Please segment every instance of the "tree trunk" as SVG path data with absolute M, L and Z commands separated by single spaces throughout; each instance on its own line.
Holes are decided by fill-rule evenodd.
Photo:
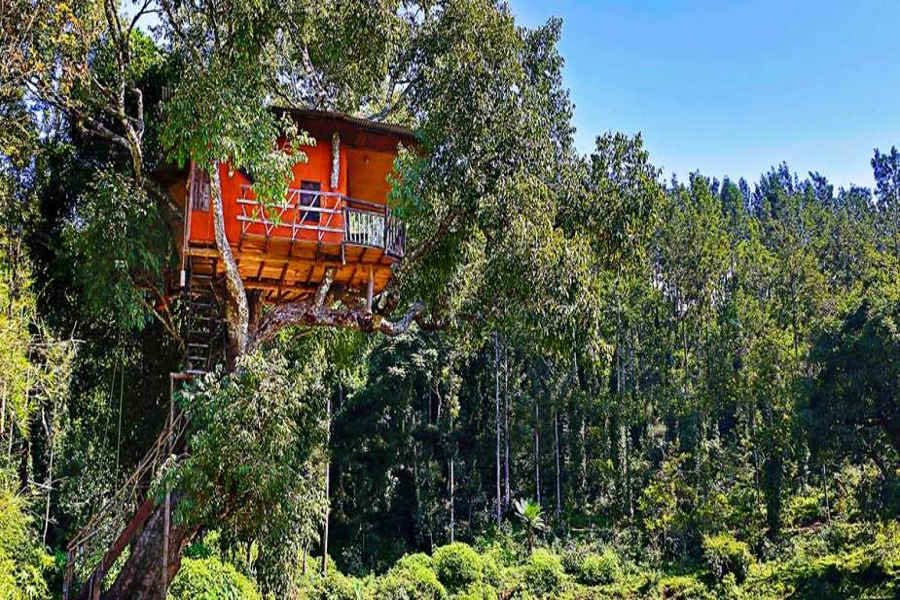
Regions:
M 47 494 L 45 508 L 44 521 L 42 535 L 42 542 L 45 546 L 48 531 L 51 502 L 53 465 L 54 459 L 54 449 L 51 425 L 46 418 L 44 409 L 42 407 L 41 412 L 42 420 L 49 449 L 48 471 L 45 481 L 45 485 Z
M 509 465 L 510 455 L 509 414 L 508 363 L 508 347 L 504 347 L 504 354 L 504 442 L 505 446 L 504 457 L 504 477 L 505 485 L 504 508 L 508 509 L 510 502 L 510 472 Z
M 455 529 L 454 484 L 455 486 L 454 477 L 454 458 L 451 452 L 449 469 L 450 481 L 450 541 L 452 544 L 455 540 Z
M 119 599 L 128 600 L 141 598 L 150 599 L 165 598 L 165 590 L 162 589 L 161 562 L 163 555 L 163 547 L 165 512 L 164 505 L 160 504 L 154 508 L 131 546 L 131 551 L 113 585 L 102 597 L 105 600 Z M 182 553 L 196 535 L 199 528 L 195 526 L 173 526 L 169 530 L 168 560 L 166 566 L 166 582 L 171 582 L 181 565 Z M 89 586 L 85 585 L 80 596 L 82 600 L 88 600 Z
M 556 513 L 558 517 L 561 513 L 561 485 L 560 458 L 559 443 L 558 420 L 558 410 L 554 410 L 554 437 L 555 455 L 556 477 L 556 483 L 555 487 L 556 495 Z
M 329 453 L 331 418 L 331 400 L 329 395 L 326 400 L 326 412 L 327 422 L 326 445 L 325 476 L 325 491 L 326 505 L 324 519 L 324 525 L 322 539 L 322 572 L 323 576 L 327 575 L 328 540 L 329 536 L 330 492 L 330 457 Z M 339 395 L 339 399 L 342 398 L 342 385 L 339 381 L 338 387 Z
M 501 478 L 501 435 L 500 412 L 499 360 L 499 343 L 496 331 L 494 334 L 494 353 L 495 387 L 495 419 L 496 441 L 496 517 L 498 528 L 501 524 L 502 517 Z
M 539 431 L 540 427 L 539 414 L 539 404 L 537 398 L 535 398 L 534 446 L 535 476 L 536 498 L 538 504 L 541 505 L 541 491 L 540 468 L 540 436 Z
M 250 310 L 246 293 L 232 250 L 227 239 L 218 165 L 213 165 L 209 168 L 210 188 L 210 202 L 212 207 L 215 239 L 218 252 L 224 267 L 226 287 L 228 295 L 225 305 L 225 314 L 229 347 L 227 353 L 229 368 L 233 368 L 234 362 L 247 349 L 250 317 Z

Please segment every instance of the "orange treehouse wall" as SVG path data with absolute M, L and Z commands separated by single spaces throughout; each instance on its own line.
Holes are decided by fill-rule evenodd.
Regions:
M 290 190 L 299 189 L 302 181 L 318 181 L 321 192 L 336 192 L 342 195 L 348 195 L 347 160 L 348 150 L 343 144 L 340 148 L 340 174 L 336 190 L 330 187 L 332 160 L 331 140 L 318 139 L 315 146 L 302 148 L 308 161 L 294 166 Z M 219 167 L 227 238 L 231 244 L 239 244 L 243 227 L 238 215 L 251 215 L 260 208 L 240 203 L 239 198 L 254 199 L 252 192 L 247 188 L 252 183 L 241 171 L 232 171 L 230 165 L 222 163 Z M 190 210 L 190 243 L 212 246 L 215 242 L 211 211 L 194 210 Z M 269 236 L 291 239 L 292 231 L 290 225 L 297 217 L 296 210 L 273 208 L 266 212 L 267 219 L 280 224 L 272 226 Z M 296 240 L 319 241 L 330 244 L 340 244 L 343 238 L 342 232 L 323 232 L 321 239 L 318 232 L 308 229 L 299 229 L 296 234 Z M 342 214 L 319 213 L 319 225 L 342 230 L 344 226 Z M 246 225 L 245 235 L 262 237 L 266 235 L 265 226 L 259 222 Z M 339 208 L 340 197 L 323 196 L 320 203 L 323 208 Z M 296 206 L 298 198 L 294 197 L 291 204 Z

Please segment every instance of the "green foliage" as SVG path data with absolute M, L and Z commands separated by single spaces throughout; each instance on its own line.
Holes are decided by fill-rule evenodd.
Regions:
M 345 576 L 334 568 L 330 568 L 326 576 L 322 577 L 314 566 L 315 573 L 310 573 L 304 581 L 297 593 L 299 599 L 304 600 L 359 600 L 363 588 L 361 582 L 353 578 Z
M 216 523 L 221 533 L 220 544 L 258 544 L 257 576 L 276 589 L 283 589 L 294 570 L 294 560 L 317 534 L 324 510 L 323 470 L 314 466 L 320 459 L 324 439 L 322 361 L 316 369 L 299 369 L 280 356 L 249 355 L 242 358 L 237 370 L 231 374 L 212 373 L 197 381 L 196 386 L 181 395 L 180 402 L 189 419 L 188 445 L 192 449 L 187 458 L 167 474 L 164 484 L 185 494 L 176 509 L 179 522 Z M 241 505 L 225 510 L 233 494 L 242 499 Z
M 482 561 L 477 553 L 468 545 L 458 542 L 438 548 L 433 555 L 434 570 L 441 582 L 450 593 L 455 593 L 473 584 L 477 584 L 482 581 L 483 571 Z
M 238 572 L 229 563 L 223 563 L 216 558 L 196 559 L 184 557 L 182 561 L 182 566 L 178 573 L 171 583 L 168 594 L 169 600 L 261 600 L 261 596 L 255 588 L 250 580 Z
M 691 576 L 678 575 L 680 576 L 670 576 L 661 578 L 657 583 L 655 587 L 658 597 L 667 600 L 712 600 L 712 596 L 705 585 L 702 582 Z
M 386 570 L 397 557 L 448 542 L 452 504 L 456 539 L 474 540 L 494 523 L 495 433 L 508 440 L 512 494 L 549 500 L 561 489 L 559 517 L 547 518 L 538 502 L 514 504 L 530 541 L 552 521 L 555 547 L 581 545 L 562 555 L 566 572 L 585 583 L 584 595 L 631 597 L 837 597 L 896 594 L 896 537 L 877 528 L 900 515 L 898 376 L 900 152 L 874 152 L 875 189 L 838 189 L 816 172 L 802 179 L 780 164 L 752 185 L 691 174 L 685 182 L 662 182 L 641 137 L 604 132 L 589 157 L 576 156 L 556 19 L 534 29 L 519 27 L 506 3 L 493 0 L 373 3 L 234 0 L 227 9 L 203 0 L 153 14 L 159 46 L 138 26 L 124 36 L 99 4 L 38 1 L 13 1 L 6 22 L 31 28 L 0 40 L 0 143 L 0 399 L 0 460 L 21 464 L 20 487 L 43 481 L 51 545 L 61 546 L 157 436 L 168 391 L 165 376 L 182 354 L 160 340 L 178 328 L 164 298 L 173 245 L 168 213 L 147 167 L 192 161 L 212 170 L 222 159 L 253 171 L 257 196 L 268 203 L 283 197 L 287 173 L 312 141 L 269 104 L 274 101 L 363 115 L 413 127 L 420 145 L 400 151 L 390 207 L 408 223 L 408 251 L 379 305 L 424 300 L 435 323 L 447 323 L 449 332 L 416 330 L 388 341 L 347 334 L 283 336 L 275 353 L 244 358 L 233 374 L 209 376 L 181 400 L 191 422 L 189 456 L 174 458 L 161 485 L 177 492 L 176 522 L 222 527 L 219 543 L 192 545 L 189 558 L 229 562 L 278 598 L 297 582 L 320 596 L 371 593 L 376 597 L 424 597 L 558 594 L 559 586 L 514 584 L 556 573 L 545 550 L 526 557 L 508 516 L 495 546 L 430 558 L 414 553 L 366 584 L 337 574 L 317 579 L 314 559 L 303 581 L 294 581 L 301 549 L 315 548 L 324 511 L 324 462 L 331 461 L 331 547 L 340 565 L 355 573 Z M 64 350 L 43 320 L 88 348 L 70 380 Z M 128 341 L 127 368 L 116 367 L 112 330 Z M 504 418 L 495 425 L 490 393 L 500 380 Z M 332 437 L 325 452 L 324 397 L 333 399 Z M 497 330 L 503 343 L 498 365 L 484 333 Z M 763 562 L 749 560 L 748 544 Z
M 739 583 L 746 578 L 749 568 L 753 561 L 748 545 L 728 534 L 718 534 L 703 537 L 703 553 L 706 564 L 715 579 L 719 580 L 727 574 L 733 574 Z
M 434 561 L 432 557 L 424 553 L 415 553 L 413 554 L 405 555 L 399 560 L 397 562 L 395 566 L 399 568 L 413 567 L 417 568 L 422 567 L 434 570 Z
M 824 495 L 821 490 L 806 490 L 791 497 L 786 508 L 786 512 L 785 516 L 786 522 L 796 527 L 804 527 L 823 522 L 826 517 Z
M 36 533 L 32 528 L 32 522 L 25 499 L 14 492 L 13 483 L 5 472 L 0 472 L 0 597 L 16 600 L 34 600 L 49 599 L 50 596 L 44 573 L 54 564 L 53 558 L 46 553 L 38 542 Z
M 589 585 L 608 584 L 615 582 L 619 577 L 621 573 L 621 563 L 619 557 L 612 548 L 607 547 L 603 549 L 601 553 L 597 554 L 589 554 L 585 556 L 580 565 L 578 572 L 580 581 Z
M 131 178 L 109 167 L 99 171 L 86 188 L 79 203 L 77 219 L 72 220 L 63 236 L 90 312 L 99 318 L 112 314 L 123 329 L 139 328 L 158 315 L 159 303 L 166 295 L 165 271 L 174 265 L 174 241 L 168 224 L 157 200 Z M 175 331 L 170 320 L 165 325 Z M 160 318 L 171 318 L 165 311 Z
M 412 562 L 399 567 L 394 567 L 376 580 L 373 590 L 373 598 L 388 600 L 444 600 L 449 598 L 447 591 L 438 579 L 433 571 L 421 564 Z
M 529 538 L 529 549 L 531 552 L 534 548 L 534 539 L 535 533 L 545 531 L 547 527 L 543 517 L 543 510 L 540 504 L 532 500 L 528 500 L 516 499 L 513 504 L 517 516 L 522 522 L 527 530 Z
M 537 549 L 532 553 L 527 562 L 522 568 L 522 580 L 526 589 L 537 597 L 549 597 L 562 591 L 566 580 L 565 574 L 560 559 L 552 553 L 544 549 Z

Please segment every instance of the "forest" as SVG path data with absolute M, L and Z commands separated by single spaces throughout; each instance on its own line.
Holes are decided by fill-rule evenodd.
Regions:
M 95 583 L 92 570 L 142 501 L 135 495 L 76 560 L 69 597 L 158 598 L 401 600 L 900 598 L 900 150 L 872 149 L 873 187 L 836 187 L 820 172 L 797 174 L 777 157 L 755 182 L 697 170 L 685 180 L 663 178 L 638 133 L 599 132 L 588 156 L 574 148 L 573 104 L 562 82 L 561 20 L 526 29 L 500 0 L 346 2 L 334 0 L 7 0 L 0 7 L 0 599 L 63 599 L 72 540 L 108 507 L 167 426 L 172 397 L 185 425 L 184 444 L 162 456 L 143 493 L 152 516 Z M 172 205 L 158 174 L 191 161 L 214 172 L 221 161 L 253 171 L 256 194 L 268 201 L 285 196 L 287 173 L 310 141 L 272 107 L 326 110 L 408 127 L 421 149 L 397 154 L 390 203 L 407 224 L 407 254 L 367 319 L 348 320 L 346 301 L 331 297 L 263 337 L 258 333 L 251 293 L 225 278 L 228 360 L 185 383 L 169 378 L 184 369 L 184 301 L 166 294 L 178 267 Z

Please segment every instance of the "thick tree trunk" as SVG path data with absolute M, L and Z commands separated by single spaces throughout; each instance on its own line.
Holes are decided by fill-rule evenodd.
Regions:
M 165 519 L 165 505 L 161 504 L 154 507 L 130 547 L 130 554 L 111 588 L 101 596 L 105 600 L 130 600 L 141 599 L 154 600 L 165 597 L 165 590 L 161 589 L 162 583 L 164 525 Z M 169 539 L 166 569 L 166 582 L 171 582 L 181 565 L 182 553 L 196 535 L 199 528 L 195 526 L 174 526 L 169 528 Z M 90 600 L 90 587 L 89 582 L 82 586 L 80 600 Z M 115 559 L 111 557 L 109 563 Z

